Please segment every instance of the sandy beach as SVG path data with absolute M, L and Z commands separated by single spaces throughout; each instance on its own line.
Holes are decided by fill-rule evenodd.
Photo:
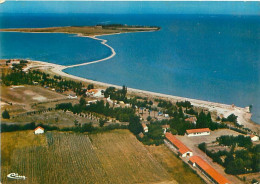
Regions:
M 257 124 L 251 121 L 251 114 L 248 107 L 238 107 L 234 105 L 224 104 L 195 99 L 170 95 L 159 93 L 132 88 L 128 88 L 128 92 L 134 95 L 145 96 L 155 98 L 161 98 L 175 102 L 178 101 L 182 101 L 189 100 L 193 106 L 202 108 L 206 109 L 211 112 L 213 112 L 220 116 L 226 117 L 233 113 L 238 117 L 238 122 L 240 125 L 244 125 L 244 127 L 249 128 L 254 131 L 258 133 L 260 129 L 260 125 Z M 106 44 L 106 40 L 98 39 L 103 42 L 101 43 L 107 46 L 112 49 L 112 54 L 108 57 L 100 60 L 74 65 L 66 66 L 40 61 L 30 61 L 28 65 L 24 70 L 25 72 L 29 69 L 37 68 L 51 73 L 55 75 L 59 75 L 63 77 L 88 83 L 92 83 L 95 85 L 105 89 L 110 86 L 120 89 L 122 88 L 122 86 L 96 81 L 68 74 L 63 71 L 64 69 L 79 66 L 91 64 L 104 61 L 110 59 L 116 54 L 112 47 Z

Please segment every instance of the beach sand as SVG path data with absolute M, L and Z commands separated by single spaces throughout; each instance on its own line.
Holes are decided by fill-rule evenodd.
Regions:
M 128 93 L 133 95 L 150 97 L 151 98 L 162 98 L 171 101 L 175 102 L 180 101 L 186 101 L 184 100 L 190 101 L 193 106 L 205 109 L 220 116 L 226 117 L 233 113 L 238 117 L 238 124 L 242 125 L 246 128 L 248 128 L 258 133 L 259 135 L 260 129 L 260 125 L 254 123 L 251 119 L 251 114 L 248 107 L 243 108 L 232 105 L 224 104 L 189 98 L 170 95 L 159 93 L 132 88 L 128 88 Z M 121 90 L 122 86 L 96 81 L 76 76 L 63 72 L 64 69 L 79 66 L 91 64 L 104 61 L 113 57 L 116 53 L 112 51 L 112 55 L 106 58 L 96 61 L 75 65 L 67 66 L 59 65 L 51 63 L 39 61 L 30 61 L 26 68 L 23 70 L 26 71 L 29 69 L 37 68 L 53 74 L 54 75 L 59 75 L 68 79 L 75 80 L 91 84 L 90 83 L 105 89 L 106 88 L 111 86 Z M 102 41 L 104 44 L 106 42 Z M 98 39 L 101 40 L 103 39 Z

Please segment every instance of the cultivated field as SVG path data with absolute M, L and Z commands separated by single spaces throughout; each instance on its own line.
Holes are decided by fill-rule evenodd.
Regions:
M 47 143 L 35 144 L 29 144 L 26 146 L 14 148 L 12 152 L 9 152 L 10 156 L 9 169 L 2 173 L 2 182 L 5 183 L 47 184 L 60 183 L 64 184 L 69 183 L 73 183 L 77 184 L 84 183 L 156 183 L 176 183 L 173 177 L 153 155 L 127 130 L 118 130 L 107 133 L 97 134 L 92 135 L 69 133 L 51 132 L 45 133 Z M 6 174 L 12 172 L 16 172 L 21 175 L 25 175 L 27 178 L 26 180 L 14 181 L 6 178 Z M 3 137 L 7 134 L 20 137 L 16 132 L 2 134 Z M 38 135 L 30 134 L 31 139 L 38 139 Z M 2 148 L 6 149 L 8 142 L 2 142 Z
M 47 143 L 45 135 L 41 135 L 35 136 L 33 132 L 34 131 L 18 131 L 16 132 L 11 132 L 1 133 L 1 180 L 5 179 L 7 174 L 11 172 L 12 172 L 11 166 L 15 164 L 12 163 L 15 162 L 11 159 L 15 156 L 19 158 L 20 155 L 16 155 L 17 150 L 21 150 L 33 147 L 46 147 Z

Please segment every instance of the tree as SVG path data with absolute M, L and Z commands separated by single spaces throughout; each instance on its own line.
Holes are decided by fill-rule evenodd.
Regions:
M 233 114 L 230 115 L 226 118 L 222 118 L 222 122 L 226 122 L 226 121 L 235 123 L 236 125 L 237 121 L 237 116 L 236 116 Z
M 251 182 L 253 184 L 258 184 L 258 179 L 257 181 L 254 177 Z
M 140 122 L 140 120 L 138 116 L 131 116 L 130 118 L 129 125 L 128 127 L 130 131 L 136 135 L 143 131 L 142 126 Z
M 81 96 L 79 103 L 80 101 L 80 106 L 83 107 L 87 106 L 86 105 L 86 100 L 82 97 Z
M 84 124 L 83 124 L 81 129 L 80 132 L 90 132 L 94 130 L 94 128 L 92 124 L 93 123 L 86 123 Z
M 149 130 L 147 134 L 149 138 L 153 139 L 154 140 L 158 140 L 163 139 L 163 131 L 160 124 L 150 124 L 148 127 Z
M 94 89 L 94 85 L 93 84 L 89 84 L 87 88 L 88 90 L 93 89 Z
M 74 120 L 74 125 L 77 127 L 79 124 L 78 120 Z
M 106 121 L 107 120 L 105 120 L 101 118 L 100 120 L 99 118 L 99 123 L 100 127 L 103 127 Z
M 10 119 L 10 116 L 8 111 L 6 110 L 4 110 L 2 114 L 2 117 L 5 119 Z
M 227 166 L 225 170 L 225 171 L 227 174 L 231 174 L 235 175 L 245 173 L 245 162 L 240 158 L 236 159 L 235 160 L 230 162 Z
M 151 121 L 152 119 L 151 115 L 150 117 L 149 115 L 147 118 L 147 121 Z

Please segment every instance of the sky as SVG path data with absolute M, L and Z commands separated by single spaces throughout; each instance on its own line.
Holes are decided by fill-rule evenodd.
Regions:
M 0 5 L 0 13 L 67 13 L 93 13 L 116 14 L 221 14 L 244 15 L 260 15 L 260 2 L 246 2 L 238 1 L 240 2 L 228 1 L 225 2 L 221 1 L 198 1 L 194 2 L 172 1 L 155 1 L 122 1 L 118 2 L 112 1 L 113 2 L 101 1 L 63 1 L 65 2 L 57 1 L 37 1 L 39 0 L 25 1 L 18 0 L 14 1 L 8 0 L 6 2 Z

